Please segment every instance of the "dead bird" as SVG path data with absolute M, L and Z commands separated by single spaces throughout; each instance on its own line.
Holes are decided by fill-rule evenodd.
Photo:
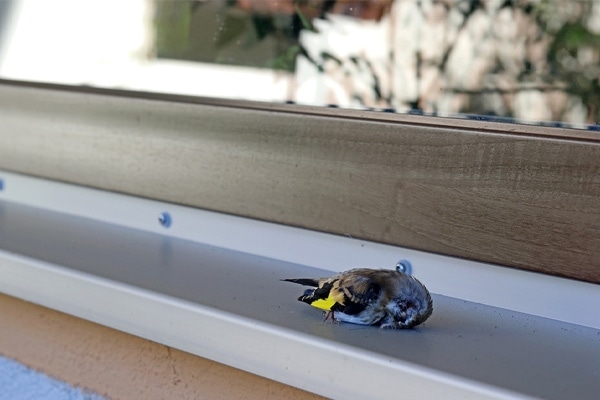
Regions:
M 292 279 L 281 279 L 287 281 L 315 288 L 307 290 L 297 299 L 326 312 L 325 320 L 331 317 L 335 321 L 366 325 L 376 325 L 386 329 L 401 329 L 414 327 L 422 323 L 432 314 L 433 306 L 431 295 L 424 285 L 411 275 L 404 273 L 398 266 L 395 270 L 360 268 L 339 273 L 330 277 L 317 279 L 310 278 Z

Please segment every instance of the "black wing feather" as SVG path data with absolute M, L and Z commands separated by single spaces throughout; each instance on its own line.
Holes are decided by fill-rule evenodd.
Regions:
M 314 302 L 314 301 L 327 298 L 333 286 L 333 282 L 325 282 L 322 287 L 318 287 L 315 289 L 310 289 L 306 290 L 304 294 L 298 298 L 298 300 L 310 304 Z
M 331 309 L 332 311 L 341 312 L 350 315 L 355 315 L 365 310 L 366 307 L 372 302 L 376 300 L 382 288 L 377 284 L 371 282 L 366 292 L 355 291 L 353 286 L 344 287 L 344 304 L 336 303 Z
M 317 287 L 319 283 L 319 280 L 315 279 L 307 278 L 301 278 L 299 279 L 281 279 L 281 281 L 286 281 L 295 283 L 307 286 Z

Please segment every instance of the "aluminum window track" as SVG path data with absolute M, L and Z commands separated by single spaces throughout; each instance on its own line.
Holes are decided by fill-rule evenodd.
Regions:
M 600 293 L 597 285 L 506 268 L 269 223 L 0 171 L 0 288 L 2 292 L 332 398 L 394 398 L 403 397 L 460 399 L 477 398 L 593 398 L 600 388 L 597 377 L 600 366 L 600 315 L 592 311 L 600 308 Z M 278 280 L 285 277 L 320 276 L 355 266 L 392 267 L 400 257 L 411 260 L 415 274 L 434 292 L 434 314 L 420 329 L 402 331 L 383 331 L 370 327 L 324 323 L 320 312 L 295 300 L 303 288 Z M 172 225 L 160 225 L 159 216 L 168 211 Z

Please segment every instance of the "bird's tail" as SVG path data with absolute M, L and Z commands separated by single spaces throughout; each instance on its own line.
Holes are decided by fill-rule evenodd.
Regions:
M 286 281 L 295 283 L 300 284 L 306 286 L 317 287 L 319 282 L 317 279 L 303 278 L 299 278 L 301 279 L 281 279 L 281 281 Z

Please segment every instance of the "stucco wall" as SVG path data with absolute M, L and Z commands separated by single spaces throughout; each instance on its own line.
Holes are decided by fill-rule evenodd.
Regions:
M 315 399 L 320 397 L 300 390 L 159 344 L 39 306 L 0 294 L 0 354 L 75 386 L 84 388 L 113 399 L 253 399 L 278 398 Z

